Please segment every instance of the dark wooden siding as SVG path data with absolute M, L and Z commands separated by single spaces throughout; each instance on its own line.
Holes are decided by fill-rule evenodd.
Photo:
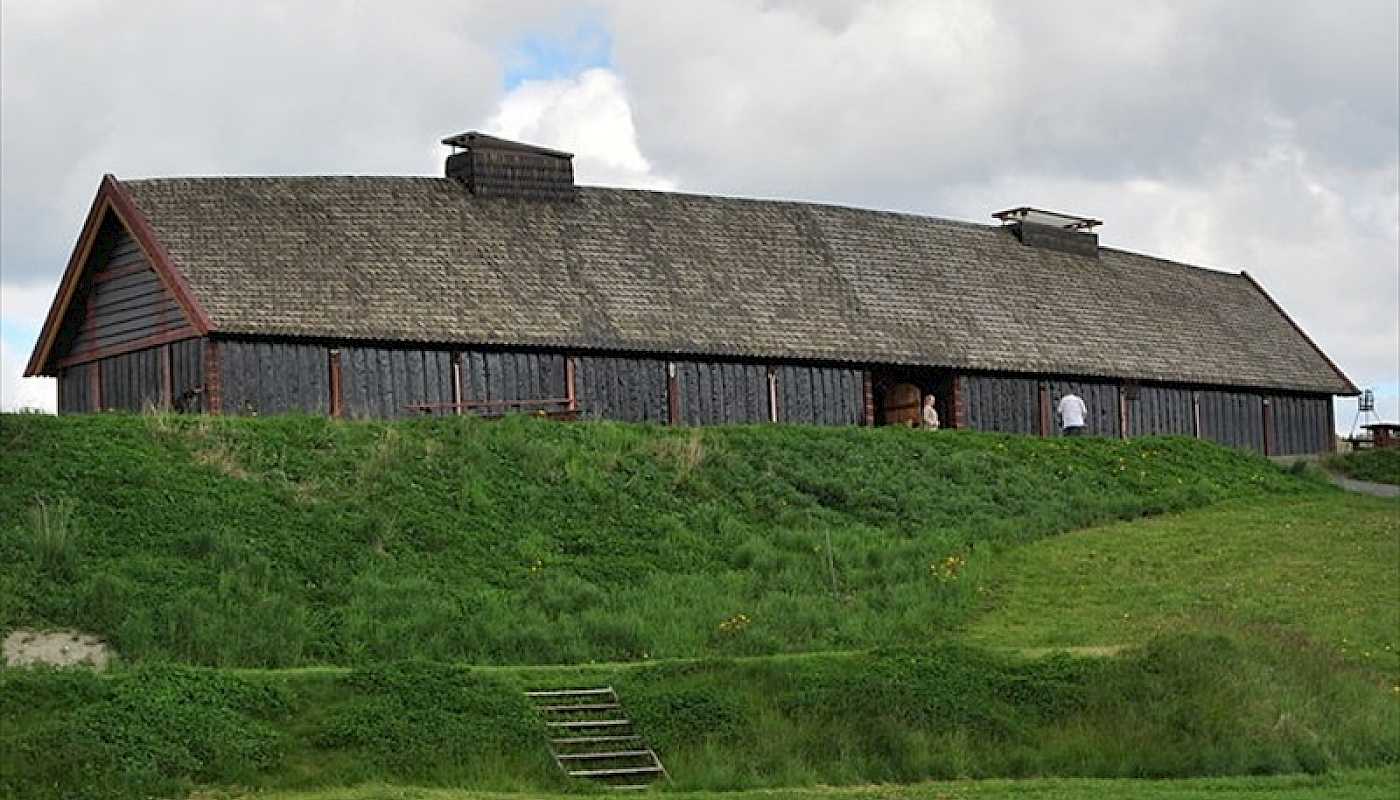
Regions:
M 783 422 L 828 425 L 860 424 L 863 416 L 863 371 L 854 369 L 791 365 L 780 365 L 775 367 L 778 401 L 778 421 Z
M 105 410 L 118 410 L 138 412 L 150 407 L 160 407 L 162 403 L 162 368 L 160 348 L 149 348 L 103 359 L 100 363 L 101 408 Z
M 102 226 L 89 257 L 87 267 L 64 322 L 56 355 L 62 356 L 75 355 L 130 343 L 144 338 L 185 328 L 188 322 L 176 299 L 165 287 L 135 240 L 115 218 L 109 216 Z
M 341 347 L 342 394 L 346 416 L 354 418 L 395 418 L 420 415 L 424 412 L 407 408 L 420 405 L 441 406 L 453 403 L 453 372 L 451 350 L 365 347 Z M 450 408 L 439 408 L 432 413 L 453 413 Z
M 1199 394 L 1200 402 L 1200 437 L 1231 447 L 1263 452 L 1264 444 L 1262 396 L 1254 393 L 1222 390 L 1201 390 Z
M 175 410 L 194 413 L 205 411 L 203 387 L 204 377 L 204 339 L 190 339 L 169 344 L 172 380 L 171 399 Z
M 685 425 L 703 425 L 765 422 L 769 420 L 769 396 L 766 366 L 752 364 L 682 361 L 676 362 L 681 420 Z
M 1071 380 L 1056 378 L 1047 381 L 1051 411 L 1051 427 L 1049 434 L 1053 436 L 1062 435 L 1061 422 L 1057 412 L 1059 401 L 1066 393 L 1073 392 L 1082 398 L 1087 408 L 1086 425 L 1088 435 L 1118 437 L 1120 433 L 1119 385 L 1113 383 Z
M 1294 455 L 1326 452 L 1330 450 L 1335 433 L 1332 429 L 1330 413 L 1332 397 L 1323 395 L 1279 395 L 1271 398 L 1272 410 L 1272 455 Z
M 1039 383 L 1036 379 L 979 375 L 962 376 L 962 391 L 967 425 L 975 430 L 1030 434 L 1039 434 Z
M 326 413 L 329 408 L 329 352 L 326 346 L 283 342 L 220 340 L 219 353 L 223 414 L 273 414 L 297 411 L 312 413 Z
M 492 402 L 538 400 L 559 400 L 565 398 L 567 392 L 565 384 L 565 358 L 560 354 L 527 352 L 468 351 L 461 354 L 462 390 L 464 400 Z
M 90 390 L 91 372 L 97 368 L 95 363 L 73 365 L 61 370 L 58 380 L 58 410 L 60 414 L 84 413 L 96 410 Z
M 1191 389 L 1150 385 L 1137 387 L 1137 398 L 1129 400 L 1129 436 L 1152 435 L 1171 435 L 1194 436 L 1194 415 Z
M 575 358 L 575 379 L 577 399 L 580 413 L 586 418 L 638 422 L 653 422 L 664 423 L 668 421 L 667 391 L 667 362 L 657 359 L 602 356 L 580 356 Z

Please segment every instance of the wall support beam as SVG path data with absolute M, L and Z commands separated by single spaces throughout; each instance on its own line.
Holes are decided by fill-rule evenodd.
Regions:
M 211 415 L 218 415 L 222 413 L 222 389 L 219 345 L 217 341 L 211 338 L 205 338 L 204 343 L 203 365 L 204 369 L 204 386 L 205 412 Z
M 862 370 L 862 424 L 868 427 L 875 425 L 875 414 L 873 390 L 873 378 L 870 369 Z
M 161 409 L 167 411 L 173 408 L 174 404 L 173 389 L 173 369 L 172 354 L 170 344 L 160 346 L 161 382 Z
M 769 409 L 768 418 L 771 423 L 776 423 L 779 419 L 779 413 L 776 369 L 770 365 L 766 371 L 766 383 L 768 395 L 768 405 Z
M 460 416 L 464 411 L 463 356 L 460 351 L 453 351 L 450 357 L 452 377 L 452 392 L 453 414 Z
M 1052 416 L 1049 387 L 1043 382 L 1038 385 L 1038 421 L 1039 435 L 1043 437 L 1051 435 L 1053 421 Z
M 956 373 L 952 376 L 951 385 L 951 426 L 955 429 L 961 429 L 967 426 L 966 402 L 963 390 L 964 377 Z
M 341 351 L 337 349 L 330 349 L 328 358 L 329 408 L 331 418 L 338 418 L 344 415 L 343 391 L 343 374 L 341 360 Z
M 93 361 L 88 369 L 89 395 L 89 411 L 101 412 L 102 408 L 102 386 L 101 377 L 102 361 Z
M 670 425 L 681 425 L 680 399 L 680 391 L 676 363 L 667 361 L 667 398 L 668 420 Z
M 1262 403 L 1263 447 L 1264 455 L 1268 456 L 1274 454 L 1277 448 L 1274 439 L 1273 423 L 1274 419 L 1272 399 L 1268 397 L 1263 397 Z
M 575 359 L 571 356 L 566 356 L 564 363 L 565 385 L 565 395 L 567 402 L 567 410 L 572 413 L 577 411 L 576 381 L 575 380 L 576 370 Z

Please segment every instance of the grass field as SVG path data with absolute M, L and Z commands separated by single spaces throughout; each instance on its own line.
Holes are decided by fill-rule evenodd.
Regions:
M 0 416 L 0 445 L 8 448 L 0 498 L 0 625 L 74 626 L 108 635 L 122 654 L 112 674 L 0 670 L 0 796 L 98 798 L 183 795 L 304 800 L 577 794 L 556 769 L 520 690 L 598 682 L 617 686 L 633 719 L 667 762 L 675 797 L 947 798 L 976 797 L 1394 797 L 1400 751 L 1400 502 L 1353 496 L 1255 458 L 1189 440 L 1047 440 L 951 432 L 761 427 L 690 431 L 639 426 L 433 420 L 391 425 L 302 418 L 224 419 L 107 416 L 63 419 Z
M 1309 496 L 1229 503 L 1215 508 L 1123 524 L 1113 524 L 1033 543 L 1002 554 L 988 580 L 987 610 L 968 629 L 972 640 L 996 645 L 1025 647 L 1110 646 L 1139 643 L 1172 631 L 1231 628 L 1317 645 L 1350 664 L 1400 678 L 1400 506 L 1397 501 L 1320 492 Z

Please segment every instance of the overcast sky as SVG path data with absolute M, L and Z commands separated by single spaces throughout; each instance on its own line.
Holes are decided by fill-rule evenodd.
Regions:
M 189 2 L 0 0 L 0 407 L 54 406 L 52 381 L 19 379 L 99 178 L 207 174 L 440 174 L 445 134 L 477 128 L 574 151 L 579 182 L 822 201 L 980 221 L 1005 206 L 1034 205 L 1102 218 L 1104 244 L 1254 275 L 1358 385 L 1376 388 L 1384 416 L 1400 419 L 1400 3 L 1372 2 L 903 2 L 733 1 L 570 4 L 551 2 Z M 1339 402 L 1338 427 L 1349 429 L 1356 404 Z

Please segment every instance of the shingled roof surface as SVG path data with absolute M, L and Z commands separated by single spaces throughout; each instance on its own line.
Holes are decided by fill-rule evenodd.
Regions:
M 123 182 L 220 333 L 555 347 L 938 365 L 976 369 L 1087 375 L 1348 393 L 1353 387 L 1247 278 L 1105 248 L 1098 259 L 1024 246 L 1005 228 L 908 215 L 812 204 L 583 187 L 573 203 L 476 198 L 448 179 L 407 177 L 166 178 Z

